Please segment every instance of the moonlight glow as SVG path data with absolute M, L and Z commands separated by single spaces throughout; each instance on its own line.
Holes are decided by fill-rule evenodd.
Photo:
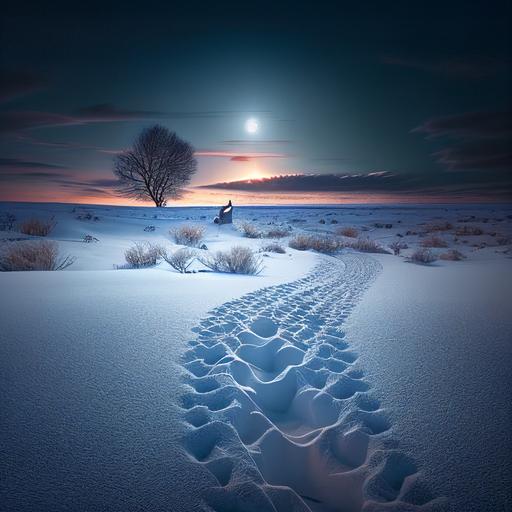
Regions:
M 257 133 L 259 128 L 259 124 L 257 120 L 253 118 L 251 118 L 247 120 L 245 124 L 245 128 L 247 132 L 252 134 Z

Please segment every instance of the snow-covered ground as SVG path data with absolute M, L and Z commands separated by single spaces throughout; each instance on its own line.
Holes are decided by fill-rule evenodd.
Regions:
M 281 241 L 287 254 L 263 253 L 264 270 L 257 277 L 202 272 L 180 275 L 164 262 L 150 269 L 115 270 L 124 262 L 124 251 L 136 241 L 147 241 L 175 249 L 169 230 L 190 223 L 206 226 L 205 244 L 210 251 L 243 244 L 257 251 L 270 240 L 244 238 L 233 226 L 213 226 L 216 208 L 134 208 L 73 205 L 2 203 L 0 212 L 16 216 L 14 230 L 0 231 L 0 250 L 13 241 L 30 238 L 15 229 L 25 218 L 55 218 L 57 225 L 48 238 L 58 241 L 61 253 L 76 256 L 76 262 L 63 272 L 0 272 L 1 475 L 0 500 L 4 510 L 345 510 L 505 510 L 511 506 L 510 424 L 511 302 L 511 264 L 512 208 L 504 206 L 443 206 L 257 207 L 235 208 L 235 220 L 253 222 L 262 232 L 279 226 L 290 230 L 290 236 L 306 232 L 332 236 L 341 227 L 352 227 L 385 247 L 395 240 L 409 245 L 401 254 L 407 256 L 433 233 L 449 247 L 431 250 L 439 254 L 455 248 L 468 257 L 463 261 L 439 261 L 428 267 L 406 263 L 403 257 L 361 254 L 345 250 L 333 257 L 287 248 L 288 236 Z M 456 235 L 463 226 L 481 229 L 482 234 Z M 432 233 L 432 224 L 451 223 L 451 228 Z M 85 234 L 99 241 L 83 243 Z

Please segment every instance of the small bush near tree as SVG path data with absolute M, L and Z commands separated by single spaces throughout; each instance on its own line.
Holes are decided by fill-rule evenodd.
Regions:
M 0 250 L 0 271 L 57 271 L 65 269 L 74 263 L 75 258 L 71 256 L 60 256 L 57 242 L 45 240 L 41 241 L 16 242 L 7 244 Z
M 162 249 L 160 253 L 162 257 L 170 266 L 176 270 L 181 273 L 187 273 L 190 266 L 196 257 L 195 252 L 189 248 L 182 248 L 170 253 Z
M 42 220 L 35 218 L 28 219 L 21 223 L 19 228 L 21 233 L 26 234 L 32 236 L 48 236 L 52 231 L 55 227 L 57 223 L 53 217 L 48 220 Z
M 407 259 L 411 262 L 419 264 L 429 264 L 434 262 L 437 260 L 437 256 L 431 251 L 427 248 L 420 248 L 413 252 Z
M 140 268 L 155 266 L 161 257 L 162 250 L 159 246 L 146 242 L 136 242 L 133 246 L 125 251 L 125 260 L 131 268 Z
M 183 225 L 178 228 L 170 232 L 174 239 L 176 243 L 180 245 L 184 245 L 192 247 L 198 247 L 202 241 L 204 237 L 205 228 L 201 226 L 195 225 Z
M 259 274 L 263 268 L 263 264 L 261 258 L 254 253 L 251 249 L 241 246 L 233 246 L 230 250 L 224 251 L 218 251 L 212 254 L 201 255 L 198 259 L 205 266 L 216 272 L 255 275 Z

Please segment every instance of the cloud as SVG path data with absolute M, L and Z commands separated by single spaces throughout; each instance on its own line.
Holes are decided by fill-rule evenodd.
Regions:
M 270 192 L 302 192 L 307 191 L 311 192 L 360 191 L 374 191 L 397 190 L 406 186 L 410 178 L 387 171 L 378 171 L 362 174 L 297 174 L 277 176 L 253 180 L 244 180 L 211 184 L 199 188 L 212 188 L 247 191 Z
M 290 156 L 282 153 L 260 152 L 245 152 L 243 153 L 227 151 L 219 151 L 201 150 L 195 152 L 195 156 L 204 157 L 227 158 L 231 161 L 240 162 L 245 162 L 250 161 L 255 159 L 280 158 L 285 158 Z
M 478 170 L 483 171 L 498 170 L 510 170 L 512 166 L 512 119 L 511 112 L 473 112 L 457 115 L 431 119 L 414 129 L 413 132 L 426 134 L 428 138 L 444 138 L 447 146 L 433 153 L 438 163 L 448 170 L 455 171 Z
M 471 112 L 462 114 L 431 119 L 419 126 L 413 129 L 412 132 L 423 133 L 431 137 L 451 136 L 460 138 L 473 137 L 503 137 L 512 135 L 512 113 L 507 111 L 496 111 L 492 112 Z
M 509 64 L 504 60 L 478 57 L 470 58 L 434 59 L 430 59 L 407 58 L 392 56 L 386 56 L 381 60 L 386 64 L 438 74 L 446 76 L 450 78 L 471 79 L 482 79 L 496 75 L 507 70 Z
M 0 158 L 0 181 L 30 181 L 58 179 L 66 175 L 63 171 L 67 168 L 57 165 L 11 158 Z
M 2 70 L 0 73 L 0 103 L 9 101 L 17 97 L 29 94 L 42 88 L 45 84 L 41 78 L 31 73 L 24 71 L 12 71 Z

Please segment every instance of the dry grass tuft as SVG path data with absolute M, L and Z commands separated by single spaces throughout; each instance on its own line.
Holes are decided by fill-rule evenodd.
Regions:
M 361 252 L 370 253 L 385 254 L 389 253 L 378 243 L 373 240 L 366 238 L 359 238 L 359 239 L 347 242 L 342 242 L 340 247 L 346 248 L 350 248 L 357 251 Z
M 244 237 L 255 239 L 256 238 L 260 238 L 262 235 L 261 231 L 253 224 L 252 224 L 248 222 L 243 222 L 239 224 L 238 223 L 237 227 L 242 233 Z
M 459 226 L 454 233 L 458 236 L 478 236 L 483 235 L 483 230 L 477 226 L 467 225 L 463 226 Z
M 357 238 L 359 234 L 359 232 L 356 228 L 352 227 L 343 227 L 345 228 L 340 228 L 336 230 L 336 234 L 342 236 L 352 238 Z
M 268 238 L 283 238 L 289 235 L 290 234 L 290 230 L 286 228 L 282 227 L 275 227 L 266 232 L 265 237 Z
M 421 241 L 421 246 L 427 248 L 444 248 L 448 247 L 448 243 L 439 237 L 435 236 L 431 236 L 426 238 Z
M 148 242 L 136 242 L 133 246 L 125 251 L 125 260 L 131 268 L 142 268 L 154 266 L 162 256 L 162 249 L 159 245 L 154 245 Z
M 20 232 L 27 235 L 36 236 L 48 236 L 52 231 L 55 227 L 57 223 L 53 217 L 48 220 L 41 220 L 36 218 L 32 218 L 25 221 L 20 224 Z
M 205 228 L 201 226 L 195 225 L 183 225 L 178 228 L 169 232 L 174 238 L 175 242 L 180 245 L 184 245 L 192 247 L 197 247 L 202 241 L 204 236 Z
M 285 254 L 286 252 L 285 248 L 280 244 L 276 242 L 272 242 L 270 243 L 265 245 L 261 247 L 261 252 L 269 252 L 281 254 Z
M 411 254 L 407 259 L 411 262 L 419 264 L 423 264 L 427 265 L 436 261 L 437 259 L 436 255 L 431 251 L 427 248 L 420 248 Z
M 196 256 L 194 251 L 188 248 L 182 248 L 169 255 L 164 249 L 160 253 L 163 259 L 172 267 L 176 270 L 181 273 L 187 273 L 188 269 L 192 263 Z
M 336 252 L 339 248 L 339 242 L 332 238 L 325 236 L 312 235 L 298 234 L 289 241 L 289 247 L 300 251 L 309 250 L 314 250 L 318 252 L 329 254 Z
M 453 261 L 460 261 L 467 258 L 464 254 L 457 250 L 450 250 L 446 252 L 441 254 L 440 254 L 439 258 L 442 260 Z
M 198 258 L 201 263 L 215 272 L 256 275 L 262 271 L 263 267 L 261 258 L 254 253 L 251 249 L 241 246 L 235 246 L 227 251 L 218 251 L 212 254 L 202 255 Z
M 16 242 L 7 244 L 0 253 L 0 271 L 56 271 L 65 269 L 74 263 L 75 258 L 70 256 L 59 257 L 59 250 L 57 242 L 51 241 L 32 241 L 28 242 Z
M 453 225 L 447 221 L 440 221 L 438 222 L 433 222 L 426 224 L 425 228 L 426 232 L 430 232 L 428 233 L 435 232 L 448 231 L 452 229 L 453 229 Z

